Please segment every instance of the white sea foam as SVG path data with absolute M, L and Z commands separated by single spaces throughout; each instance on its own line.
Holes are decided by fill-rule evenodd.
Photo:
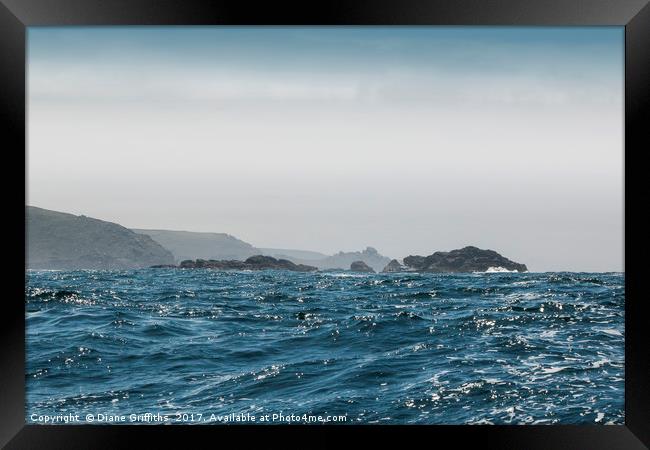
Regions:
M 551 338 L 555 336 L 558 332 L 557 330 L 547 330 L 538 335 L 542 338 Z
M 598 331 L 600 331 L 607 334 L 615 336 L 622 336 L 622 334 L 620 331 L 613 329 L 602 329 Z
M 516 270 L 509 270 L 503 267 L 498 266 L 496 267 L 489 267 L 486 271 L 486 273 L 500 272 L 517 273 L 519 272 Z
M 359 274 L 339 273 L 325 273 L 322 275 L 335 278 L 363 278 L 367 276 L 368 275 Z
M 475 274 L 490 273 L 518 273 L 518 271 L 516 270 L 509 270 L 503 267 L 497 266 L 495 267 L 490 267 L 485 271 L 484 272 L 480 271 L 476 271 L 472 272 Z
M 609 364 L 611 361 L 608 359 L 603 359 L 596 361 L 591 364 L 590 368 L 599 368 L 605 365 L 605 364 Z

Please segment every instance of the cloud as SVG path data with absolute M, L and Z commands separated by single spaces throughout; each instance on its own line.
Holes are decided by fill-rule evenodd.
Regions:
M 583 80 L 577 80 L 521 74 L 467 73 L 453 75 L 434 71 L 421 72 L 398 68 L 387 73 L 371 74 L 337 71 L 326 73 L 301 73 L 291 74 L 272 72 L 234 71 L 200 68 L 193 70 L 181 70 L 158 66 L 133 67 L 129 66 L 56 65 L 33 63 L 29 71 L 29 101 L 102 103 L 109 102 L 191 102 L 196 103 L 239 102 L 251 105 L 284 102 L 312 103 L 317 106 L 322 102 L 348 102 L 363 105 L 412 106 L 438 108 L 445 105 L 468 104 L 491 105 L 583 105 L 604 104 L 615 105 L 622 100 L 622 84 L 596 80 L 588 83 Z

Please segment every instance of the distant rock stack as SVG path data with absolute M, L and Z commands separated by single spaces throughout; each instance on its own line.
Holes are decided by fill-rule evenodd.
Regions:
M 333 255 L 317 261 L 293 261 L 313 265 L 318 267 L 321 269 L 331 269 L 344 267 L 349 267 L 353 262 L 362 261 L 375 271 L 380 271 L 389 263 L 391 259 L 378 253 L 376 249 L 372 247 L 367 247 L 364 251 L 344 252 L 339 252 Z
M 404 268 L 396 259 L 392 259 L 388 265 L 386 265 L 382 271 L 382 273 L 401 272 L 405 270 L 405 266 Z
M 350 270 L 355 272 L 376 273 L 375 270 L 362 261 L 355 261 L 351 263 Z

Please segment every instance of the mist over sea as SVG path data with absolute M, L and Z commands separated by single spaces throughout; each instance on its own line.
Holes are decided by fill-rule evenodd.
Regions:
M 429 424 L 624 424 L 624 273 L 598 273 L 362 274 L 346 272 L 301 273 L 284 271 L 232 272 L 197 269 L 146 269 L 128 271 L 28 271 L 25 292 L 27 350 L 26 371 L 26 421 L 33 424 L 33 415 L 96 414 L 202 414 L 202 419 L 191 423 L 223 423 L 205 421 L 213 414 L 345 415 L 345 423 Z

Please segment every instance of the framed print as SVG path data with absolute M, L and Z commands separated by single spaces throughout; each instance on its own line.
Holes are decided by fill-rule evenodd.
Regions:
M 640 259 L 648 239 L 640 216 L 646 192 L 641 159 L 647 143 L 650 8 L 645 1 L 503 2 L 351 2 L 304 6 L 273 4 L 253 8 L 232 2 L 2 1 L 0 8 L 6 194 L 11 251 L 7 257 L 0 442 L 8 448 L 117 448 L 140 436 L 187 443 L 188 436 L 280 439 L 278 432 L 330 447 L 347 437 L 444 439 L 496 448 L 645 448 L 648 444 L 648 338 Z

